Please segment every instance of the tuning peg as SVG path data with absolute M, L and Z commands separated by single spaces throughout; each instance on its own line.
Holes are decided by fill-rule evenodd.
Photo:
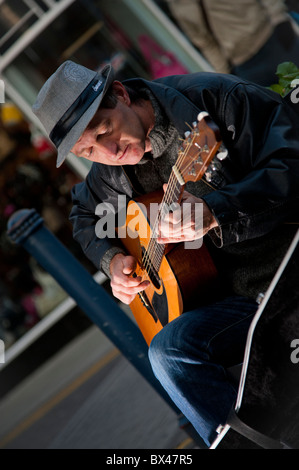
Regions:
M 196 176 L 196 171 L 194 165 L 194 163 L 191 168 L 189 170 L 188 174 L 192 176 Z
M 217 157 L 219 161 L 223 161 L 227 158 L 228 154 L 228 151 L 226 147 L 222 144 L 219 149 L 218 154 L 217 152 Z
M 212 161 L 210 165 L 205 173 L 205 175 L 207 182 L 211 182 L 213 177 L 213 174 L 217 172 L 221 167 L 221 164 L 218 162 Z
M 197 117 L 197 119 L 199 122 L 207 117 L 209 117 L 209 114 L 208 113 L 203 111 L 204 112 L 199 113 Z
M 220 162 L 214 161 L 212 161 L 210 165 L 210 169 L 214 172 L 218 171 L 220 170 L 222 166 Z
M 210 165 L 205 173 L 205 175 L 207 182 L 211 182 L 212 180 L 213 174 L 215 170 L 212 166 L 213 165 Z
M 205 174 L 206 180 L 206 181 L 210 183 L 212 180 L 212 175 L 213 177 L 212 172 L 213 171 L 207 170 Z
M 184 134 L 185 138 L 188 139 L 190 137 L 191 133 L 190 131 L 186 131 Z

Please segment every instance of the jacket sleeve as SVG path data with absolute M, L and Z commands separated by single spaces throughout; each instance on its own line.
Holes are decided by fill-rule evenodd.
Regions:
M 299 223 L 299 115 L 280 97 L 265 89 L 249 84 L 238 84 L 229 94 L 223 105 L 222 114 L 222 119 L 225 124 L 224 140 L 229 150 L 229 158 L 223 165 L 230 165 L 230 174 L 235 173 L 236 176 L 219 189 L 210 193 L 203 198 L 211 209 L 219 224 L 220 229 L 210 233 L 214 241 L 220 247 L 265 235 L 282 223 Z
M 73 226 L 73 238 L 80 244 L 83 251 L 87 257 L 97 268 L 101 270 L 109 277 L 110 273 L 109 267 L 112 257 L 118 253 L 125 253 L 115 234 L 110 238 L 104 234 L 102 235 L 99 228 L 100 218 L 98 207 L 103 204 L 103 198 L 101 198 L 101 193 L 109 192 L 109 186 L 105 187 L 105 182 L 101 180 L 101 191 L 94 192 L 93 188 L 99 186 L 99 182 L 95 182 L 94 172 L 91 170 L 85 182 L 76 185 L 72 190 L 73 207 L 70 216 L 70 220 Z M 112 229 L 116 226 L 114 222 Z

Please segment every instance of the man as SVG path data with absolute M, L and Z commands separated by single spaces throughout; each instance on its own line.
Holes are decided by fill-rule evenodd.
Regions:
M 61 166 L 70 150 L 80 158 L 86 158 L 94 162 L 87 179 L 73 189 L 74 206 L 71 215 L 75 236 L 88 257 L 110 277 L 113 294 L 123 302 L 130 303 L 136 295 L 147 287 L 147 282 L 133 276 L 136 260 L 127 254 L 118 240 L 96 237 L 95 228 L 99 219 L 95 212 L 99 203 L 111 203 L 117 212 L 118 195 L 125 195 L 128 199 L 161 188 L 168 180 L 172 167 L 176 163 L 179 140 L 201 111 L 206 111 L 219 127 L 229 155 L 208 183 L 205 179 L 195 184 L 187 183 L 184 199 L 194 208 L 197 203 L 203 204 L 203 224 L 201 229 L 188 221 L 179 228 L 180 209 L 167 216 L 168 233 L 160 226 L 160 243 L 196 240 L 204 236 L 222 279 L 225 295 L 216 295 L 207 306 L 198 306 L 168 324 L 151 342 L 149 355 L 155 374 L 179 408 L 192 423 L 208 446 L 214 441 L 218 425 L 224 423 L 236 397 L 236 388 L 227 375 L 226 368 L 242 361 L 248 328 L 257 309 L 256 296 L 266 290 L 297 229 L 289 223 L 298 220 L 299 177 L 298 118 L 295 110 L 278 95 L 258 86 L 230 76 L 204 73 L 168 77 L 151 82 L 140 79 L 132 79 L 122 83 L 114 80 L 112 69 L 108 65 L 98 74 L 69 61 L 61 66 L 42 88 L 34 108 L 58 150 L 57 166 Z

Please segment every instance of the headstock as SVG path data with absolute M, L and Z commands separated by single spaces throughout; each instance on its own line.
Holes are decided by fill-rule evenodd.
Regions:
M 227 156 L 227 151 L 223 145 L 218 127 L 206 112 L 203 112 L 198 115 L 197 121 L 192 124 L 191 130 L 185 133 L 185 137 L 179 150 L 179 156 L 176 165 L 185 183 L 189 181 L 195 182 L 198 181 L 205 175 L 207 181 L 211 181 L 211 176 L 213 171 L 217 170 L 220 161 L 224 160 Z M 215 157 L 215 162 L 212 161 Z

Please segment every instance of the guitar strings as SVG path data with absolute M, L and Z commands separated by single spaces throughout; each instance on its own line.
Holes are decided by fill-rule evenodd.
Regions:
M 144 265 L 147 269 L 152 266 L 158 271 L 159 271 L 161 263 L 165 250 L 165 245 L 158 244 L 155 239 L 151 238 L 147 249 L 143 258 Z M 181 185 L 179 189 L 178 188 L 178 181 L 175 175 L 172 172 L 168 185 L 167 192 L 165 193 L 161 203 L 159 212 L 154 225 L 153 230 L 154 235 L 157 234 L 157 226 L 160 222 L 162 213 L 165 212 L 165 206 L 170 204 L 173 200 L 173 195 L 175 190 L 178 190 L 177 201 L 181 193 Z M 193 144 L 195 136 L 193 139 L 188 142 L 186 148 L 182 151 L 181 149 L 179 152 L 179 157 L 176 163 L 179 170 L 182 160 L 183 160 Z M 182 171 L 185 171 L 188 166 L 187 167 Z
M 157 243 L 155 238 L 158 234 L 158 226 L 160 222 L 162 214 L 166 213 L 165 212 L 165 205 L 167 204 L 169 196 L 175 186 L 174 176 L 172 173 L 168 185 L 167 191 L 164 195 L 152 230 L 152 236 L 149 243 L 148 247 L 143 258 L 143 263 L 145 268 L 149 268 L 152 264 L 158 272 L 159 260 L 162 259 L 165 250 L 165 246 Z
M 165 250 L 165 245 L 158 244 L 155 239 L 151 237 L 147 250 L 146 250 L 142 260 L 143 265 L 146 270 L 151 269 L 152 265 L 158 273 Z M 168 184 L 167 191 L 165 192 L 161 202 L 159 211 L 155 221 L 154 226 L 152 230 L 154 236 L 157 236 L 157 231 L 161 218 L 162 214 L 168 212 L 168 210 L 165 212 L 165 207 L 169 205 L 173 200 L 173 196 L 176 190 L 178 190 L 178 181 L 176 177 L 172 171 Z M 186 148 L 182 150 L 182 145 L 179 151 L 179 156 L 176 163 L 177 168 L 180 170 L 180 166 L 186 155 L 189 151 L 194 142 L 195 136 L 191 140 L 189 135 Z M 179 189 L 179 193 L 177 196 L 177 202 L 181 193 L 181 185 Z M 183 171 L 184 172 L 188 168 L 188 164 Z
M 147 248 L 146 255 L 143 260 L 144 264 L 148 267 L 149 264 L 154 264 L 155 269 L 159 268 L 158 263 L 160 259 L 163 255 L 165 250 L 165 246 L 157 243 L 152 237 Z M 169 201 L 168 201 L 171 192 L 174 192 L 174 188 L 176 187 L 177 183 L 175 180 L 175 176 L 172 172 L 169 181 L 167 190 L 163 197 L 160 207 L 153 229 L 153 235 L 157 235 L 157 229 L 161 219 L 161 215 L 165 210 L 165 205 L 171 201 L 171 197 Z M 180 162 L 185 155 L 188 149 L 186 148 L 184 152 L 180 151 L 179 157 L 176 164 L 180 164 Z

